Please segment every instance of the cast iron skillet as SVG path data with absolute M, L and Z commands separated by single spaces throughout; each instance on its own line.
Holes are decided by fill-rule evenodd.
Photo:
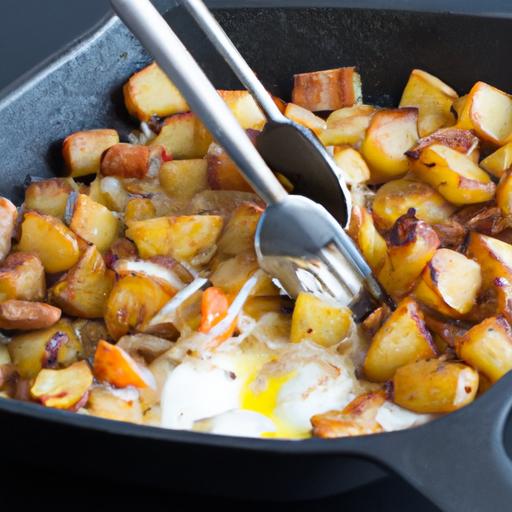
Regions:
M 512 402 L 512 372 L 472 405 L 419 428 L 401 432 L 335 440 L 282 441 L 245 439 L 150 428 L 46 409 L 37 405 L 0 399 L 0 434 L 4 440 L 1 455 L 41 467 L 49 463 L 126 481 L 148 483 L 177 490 L 264 499 L 306 499 L 338 493 L 382 476 L 382 469 L 396 472 L 446 511 L 508 510 L 512 501 L 512 466 L 504 448 L 512 447 L 512 439 L 506 425 Z M 478 79 L 512 91 L 512 68 L 509 64 L 512 39 L 512 10 L 507 11 L 508 0 L 464 2 L 463 12 L 475 14 L 482 3 L 495 13 L 470 16 L 438 12 L 450 2 L 438 0 L 429 2 L 399 0 L 319 0 L 208 2 L 238 47 L 272 92 L 288 99 L 292 73 L 355 64 L 362 72 L 366 102 L 384 105 L 396 104 L 411 69 L 418 66 L 439 76 L 462 93 Z M 148 63 L 148 57 L 116 18 L 108 18 L 90 33 L 7 90 L 0 99 L 1 194 L 18 201 L 26 173 L 49 177 L 60 171 L 59 151 L 61 139 L 74 130 L 112 126 L 125 136 L 135 126 L 123 109 L 121 87 L 130 74 Z M 219 88 L 235 88 L 236 82 L 180 9 L 171 9 L 167 17 Z M 162 10 L 172 7 L 170 0 L 159 1 Z M 428 2 L 432 12 L 411 12 L 403 8 L 428 11 Z M 462 3 L 454 0 L 454 10 Z M 384 6 L 395 10 L 380 11 Z

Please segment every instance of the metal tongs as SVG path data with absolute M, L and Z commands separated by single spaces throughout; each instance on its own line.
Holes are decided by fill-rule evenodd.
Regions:
M 350 209 L 350 195 L 344 183 L 336 176 L 334 163 L 319 141 L 306 129 L 291 122 L 281 114 L 270 95 L 262 85 L 203 3 L 199 0 L 181 0 L 269 118 L 269 128 L 264 130 L 257 150 L 192 56 L 149 0 L 110 0 L 114 10 L 183 94 L 192 110 L 199 116 L 212 135 L 224 148 L 257 193 L 268 205 L 260 220 L 256 233 L 255 246 L 260 266 L 277 280 L 292 298 L 302 291 L 331 297 L 352 309 L 356 321 L 363 320 L 379 303 L 389 302 L 368 265 L 342 227 L 323 206 L 304 196 L 288 194 L 272 172 L 262 156 L 286 175 L 291 165 L 296 165 L 295 172 L 303 176 L 309 190 L 316 192 L 314 199 L 323 200 L 315 183 L 327 184 L 323 191 L 330 196 L 330 211 L 341 212 L 341 220 L 345 225 L 348 221 Z M 334 192 L 336 201 L 331 200 Z

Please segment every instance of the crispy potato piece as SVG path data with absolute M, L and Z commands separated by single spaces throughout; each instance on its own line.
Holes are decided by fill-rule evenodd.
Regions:
M 72 177 L 78 177 L 97 173 L 100 169 L 100 163 L 101 157 L 105 150 L 119 142 L 119 135 L 115 130 L 107 129 L 100 129 L 96 130 L 82 131 L 71 134 L 63 141 L 62 152 L 68 175 Z
M 408 162 L 405 153 L 418 141 L 417 124 L 418 110 L 414 108 L 404 108 L 402 109 L 391 109 L 378 111 L 372 118 L 361 146 L 361 153 L 370 168 L 371 183 L 382 183 L 402 176 L 408 171 Z
M 252 129 L 261 130 L 266 123 L 266 119 L 251 94 L 245 90 L 217 90 L 219 94 L 225 102 L 243 129 Z
M 353 399 L 342 411 L 330 411 L 326 413 L 316 415 L 311 418 L 311 422 L 313 427 L 313 436 L 323 438 L 333 438 L 360 435 L 364 435 L 381 432 L 382 428 L 376 420 L 376 416 L 380 408 L 386 400 L 386 395 L 383 389 L 362 394 Z
M 343 67 L 339 68 L 298 74 L 294 74 L 294 86 L 292 92 L 292 102 L 313 112 L 329 110 L 336 110 L 345 107 L 350 107 L 356 103 L 360 103 L 362 98 L 361 85 L 361 79 L 354 67 Z
M 419 360 L 437 356 L 437 350 L 430 334 L 424 322 L 423 315 L 417 303 L 412 298 L 407 298 L 402 301 L 377 332 L 373 338 L 363 364 L 364 373 L 368 380 L 375 382 L 384 382 L 392 378 L 398 368 L 406 364 Z
M 96 386 L 91 389 L 86 406 L 87 412 L 94 416 L 112 420 L 134 423 L 142 423 L 143 419 L 143 411 L 138 397 L 126 400 L 122 398 L 111 390 L 104 387 Z
M 105 254 L 104 257 L 107 267 L 111 268 L 116 261 L 120 259 L 129 259 L 136 258 L 138 255 L 137 249 L 134 243 L 126 238 L 120 238 L 116 240 Z
M 34 254 L 16 252 L 9 255 L 0 266 L 0 301 L 4 301 L 9 299 L 30 300 L 40 301 L 45 297 L 46 289 L 44 268 L 38 257 Z
M 393 388 L 394 402 L 400 406 L 418 413 L 448 413 L 461 408 L 470 403 L 475 399 L 479 383 L 479 377 L 477 372 L 468 366 L 457 362 L 450 362 L 437 359 L 413 362 L 398 368 L 393 378 Z
M 216 242 L 222 229 L 223 223 L 222 217 L 214 215 L 194 215 L 192 216 L 162 217 L 132 223 L 126 231 L 126 236 L 134 241 L 142 258 L 149 258 L 155 256 L 171 256 L 179 261 L 190 261 L 201 253 L 211 248 Z
M 496 201 L 497 205 L 500 209 L 504 216 L 512 216 L 512 172 L 507 171 L 502 177 L 496 189 Z
M 375 107 L 367 105 L 356 105 L 340 109 L 332 112 L 326 120 L 327 128 L 320 133 L 319 137 L 322 143 L 327 146 L 344 144 L 359 145 L 363 140 L 367 129 L 373 116 L 377 110 Z
M 293 103 L 287 103 L 285 110 L 284 115 L 296 123 L 308 128 L 318 135 L 324 130 L 326 129 L 327 125 L 326 121 L 320 117 L 315 115 L 309 110 Z
M 105 322 L 110 336 L 116 340 L 131 331 L 142 331 L 145 325 L 165 304 L 172 297 L 161 286 L 150 278 L 138 275 L 140 276 L 126 276 L 117 281 L 108 298 L 105 313 Z
M 114 284 L 115 278 L 115 273 L 107 269 L 103 258 L 95 246 L 91 245 L 82 256 L 77 265 L 68 271 L 49 291 L 49 299 L 51 303 L 60 307 L 65 314 L 84 318 L 101 318 L 104 313 L 107 299 Z
M 504 92 L 483 82 L 477 82 L 470 91 L 466 100 L 461 108 L 457 123 L 457 127 L 468 129 L 473 129 L 479 137 L 494 144 L 501 146 L 507 143 L 512 135 L 512 97 Z
M 154 115 L 163 117 L 178 113 L 187 112 L 189 108 L 186 101 L 178 90 L 163 71 L 158 67 L 156 63 L 153 63 L 131 76 L 127 83 L 123 86 L 124 99 L 126 107 L 129 113 L 142 121 L 147 121 Z
M 53 325 L 60 319 L 61 313 L 60 309 L 45 303 L 12 299 L 0 303 L 0 328 L 4 329 L 19 330 L 45 329 Z
M 101 174 L 104 176 L 112 176 L 122 178 L 133 178 L 142 179 L 146 177 L 148 173 L 150 161 L 150 149 L 148 146 L 123 143 L 119 143 L 110 147 L 104 154 L 101 160 Z
M 397 220 L 390 234 L 388 246 L 388 256 L 385 260 L 384 265 L 378 273 L 378 278 L 388 293 L 395 297 L 403 297 L 412 289 L 416 281 L 429 261 L 431 260 L 439 246 L 440 242 L 435 230 L 424 222 L 415 218 L 413 209 L 410 212 Z
M 348 145 L 334 147 L 334 151 L 333 158 L 338 167 L 345 182 L 350 185 L 355 185 L 365 183 L 370 179 L 370 171 L 366 163 L 359 152 L 350 146 Z
M 68 409 L 72 407 L 80 401 L 88 391 L 93 382 L 93 375 L 86 361 L 79 361 L 64 369 L 42 369 L 37 376 L 33 385 L 30 390 L 32 397 L 40 401 L 44 406 L 62 409 Z
M 481 161 L 480 166 L 486 171 L 499 179 L 508 171 L 512 168 L 512 142 L 509 142 Z
M 99 340 L 95 354 L 93 368 L 95 377 L 101 382 L 107 382 L 115 387 L 122 388 L 132 386 L 139 388 L 145 388 L 151 384 L 150 372 L 138 365 L 132 357 L 120 347 L 111 344 L 103 340 Z
M 341 307 L 336 304 L 332 304 L 309 293 L 301 292 L 297 298 L 293 312 L 291 328 L 290 342 L 297 343 L 307 339 L 321 345 L 327 347 L 337 344 L 347 336 L 353 324 L 351 310 L 345 307 Z
M 493 383 L 498 380 L 509 371 L 512 370 L 512 332 L 509 324 L 502 316 L 486 318 L 485 320 L 472 328 L 463 336 L 456 340 L 456 351 L 458 356 L 483 374 Z
M 156 217 L 156 211 L 155 207 L 153 203 L 150 199 L 144 198 L 133 198 L 128 201 L 126 207 L 124 217 L 124 221 L 127 226 L 130 226 L 134 222 L 147 220 Z
M 147 334 L 135 334 L 133 335 L 127 335 L 120 338 L 116 346 L 127 353 L 136 361 L 142 361 L 146 364 L 150 364 L 152 362 L 171 348 L 173 344 L 171 341 L 163 338 Z
M 436 77 L 420 69 L 414 69 L 411 74 L 402 95 L 399 107 L 417 107 L 419 112 L 418 121 L 418 129 L 420 137 L 428 135 L 443 127 L 451 126 L 455 124 L 455 118 L 451 111 L 452 103 L 458 98 L 458 94 L 450 87 Z
M 452 317 L 456 317 L 470 312 L 474 305 L 481 286 L 482 280 L 480 265 L 474 261 L 455 251 L 448 249 L 438 249 L 433 257 L 423 271 L 421 279 L 415 291 L 416 298 L 441 313 Z M 436 302 L 432 303 L 428 300 L 424 301 L 419 289 L 420 285 L 425 286 L 432 291 L 441 303 L 441 308 L 436 307 Z
M 76 201 L 70 225 L 72 231 L 85 240 L 95 245 L 100 252 L 106 251 L 112 244 L 119 235 L 120 224 L 118 218 L 106 207 L 94 201 L 84 194 L 80 194 Z
M 195 114 L 190 112 L 183 114 L 176 114 L 166 119 L 158 136 L 151 143 L 155 145 L 160 145 L 164 147 L 167 154 L 172 155 L 174 159 L 189 159 L 202 158 L 207 152 L 212 140 L 212 136 L 207 130 Z
M 208 181 L 207 170 L 208 164 L 205 159 L 192 159 L 188 160 L 179 160 L 162 163 L 159 173 L 159 177 L 160 183 L 165 192 L 172 197 L 189 200 L 197 193 L 207 189 L 208 187 Z
M 79 189 L 71 178 L 54 178 L 46 180 L 32 182 L 25 191 L 25 210 L 34 210 L 39 213 L 53 216 L 63 220 L 67 202 L 70 193 Z
M 391 229 L 398 218 L 407 213 L 410 208 L 414 208 L 417 218 L 431 224 L 443 223 L 454 213 L 455 207 L 448 202 L 430 186 L 424 183 L 404 178 L 390 181 L 379 188 L 372 204 L 374 218 L 377 225 L 384 231 Z
M 7 198 L 0 197 L 0 261 L 4 259 L 9 253 L 11 249 L 11 240 L 14 234 L 17 217 L 17 210 L 13 203 L 11 203 Z
M 28 379 L 36 376 L 50 356 L 58 365 L 63 367 L 68 366 L 77 360 L 82 354 L 82 345 L 69 321 L 62 319 L 50 328 L 26 333 L 14 336 L 8 346 L 9 354 L 19 373 L 22 378 Z
M 434 144 L 423 149 L 418 159 L 410 159 L 411 169 L 418 178 L 434 187 L 441 195 L 454 204 L 461 205 L 484 202 L 492 199 L 496 188 L 489 175 L 482 170 L 468 157 L 455 150 L 439 144 Z
M 34 253 L 38 256 L 47 272 L 52 273 L 62 272 L 67 270 L 76 264 L 79 258 L 79 246 L 78 241 L 74 233 L 68 228 L 57 218 L 35 212 L 26 212 L 21 227 L 21 237 L 16 249 L 23 252 Z

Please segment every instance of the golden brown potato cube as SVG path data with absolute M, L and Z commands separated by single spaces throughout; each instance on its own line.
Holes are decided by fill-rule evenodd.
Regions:
M 388 256 L 378 274 L 378 279 L 389 294 L 399 298 L 404 296 L 411 290 L 427 264 L 433 257 L 440 244 L 438 236 L 432 227 L 424 222 L 415 218 L 414 214 L 408 213 L 397 220 L 389 236 L 388 249 Z
M 402 95 L 399 107 L 417 107 L 419 112 L 418 123 L 418 129 L 420 137 L 428 135 L 440 128 L 455 125 L 455 118 L 451 111 L 452 103 L 458 98 L 458 94 L 450 87 L 436 77 L 424 71 L 418 69 L 414 69 L 411 74 Z
M 345 182 L 350 185 L 355 185 L 365 183 L 370 179 L 370 171 L 366 163 L 359 152 L 350 146 L 348 145 L 334 147 L 334 151 L 333 158 L 339 169 L 342 177 Z
M 225 102 L 243 129 L 252 129 L 261 130 L 266 123 L 266 119 L 251 94 L 245 90 L 218 90 L 219 94 Z
M 208 189 L 207 162 L 205 159 L 191 159 L 189 160 L 179 160 L 162 163 L 159 173 L 159 178 L 161 186 L 168 195 L 174 198 L 188 200 L 192 198 L 195 194 L 204 190 Z
M 126 225 L 128 226 L 134 222 L 146 220 L 156 217 L 156 210 L 154 205 L 150 199 L 144 198 L 133 198 L 128 201 L 125 212 L 124 219 Z
M 508 170 L 502 177 L 496 189 L 496 201 L 497 205 L 500 209 L 504 216 L 508 216 L 512 215 L 512 173 Z
M 382 183 L 403 176 L 408 170 L 408 162 L 405 153 L 418 141 L 417 124 L 418 110 L 414 108 L 403 108 L 401 109 L 391 109 L 378 111 L 372 118 L 361 146 L 361 153 L 370 169 L 372 183 Z
M 414 208 L 417 218 L 431 224 L 443 223 L 454 213 L 455 207 L 448 202 L 430 186 L 424 183 L 404 178 L 390 181 L 379 188 L 372 203 L 373 215 L 378 226 L 384 231 L 391 229 L 398 218 L 407 213 L 410 208 Z
M 297 298 L 293 312 L 290 339 L 291 342 L 296 343 L 306 340 L 310 340 L 320 345 L 327 347 L 337 344 L 347 336 L 353 324 L 352 319 L 352 314 L 349 308 L 343 307 L 319 298 L 309 293 L 301 292 Z
M 481 161 L 480 166 L 489 173 L 498 178 L 502 177 L 504 173 L 512 168 L 512 142 L 509 142 Z
M 78 187 L 71 178 L 54 178 L 46 180 L 33 182 L 27 188 L 25 192 L 25 210 L 34 210 L 39 213 L 53 216 L 63 220 L 69 195 L 72 191 L 77 191 Z
M 42 367 L 63 367 L 68 366 L 77 360 L 82 354 L 82 346 L 72 325 L 68 320 L 62 319 L 50 328 L 26 333 L 14 336 L 7 347 L 11 358 L 22 378 L 31 378 L 36 376 Z
M 13 203 L 11 203 L 7 198 L 0 197 L 0 261 L 4 259 L 9 253 L 11 249 L 11 241 L 13 237 L 17 218 L 17 210 Z
M 349 144 L 358 146 L 363 140 L 367 129 L 373 116 L 376 111 L 375 107 L 367 105 L 356 105 L 340 109 L 332 112 L 326 120 L 327 128 L 319 134 L 319 138 L 325 146 L 333 145 Z
M 509 371 L 512 370 L 512 333 L 509 323 L 501 316 L 488 318 L 470 329 L 466 334 L 458 339 L 456 343 L 456 352 L 459 357 L 483 374 L 494 383 Z
M 477 82 L 471 90 L 461 109 L 457 123 L 457 127 L 468 129 L 473 129 L 479 137 L 494 144 L 501 146 L 509 142 L 512 135 L 512 97 L 504 92 L 483 82 Z
M 287 103 L 285 110 L 284 115 L 296 123 L 308 128 L 318 135 L 327 127 L 326 121 L 320 117 L 315 115 L 309 110 L 293 103 Z
M 101 386 L 95 386 L 90 392 L 86 408 L 87 412 L 94 416 L 112 420 L 134 423 L 141 423 L 143 418 L 143 413 L 140 402 L 136 394 L 133 399 L 125 399 L 115 394 L 108 388 Z
M 492 199 L 496 188 L 489 175 L 479 168 L 470 158 L 451 148 L 439 144 L 435 144 L 422 149 L 419 158 L 410 160 L 411 168 L 417 178 L 429 184 L 450 202 L 456 205 L 463 205 L 484 202 Z
M 0 303 L 0 328 L 11 330 L 31 330 L 48 328 L 57 322 L 61 316 L 61 310 L 46 303 L 20 300 L 10 299 Z
M 84 194 L 80 194 L 76 201 L 70 224 L 71 230 L 83 239 L 95 245 L 100 252 L 106 251 L 118 237 L 120 227 L 118 218 L 106 207 L 96 202 Z
M 129 113 L 142 121 L 147 121 L 154 115 L 164 117 L 178 113 L 187 112 L 189 108 L 186 101 L 178 90 L 163 71 L 158 67 L 156 63 L 152 63 L 130 77 L 123 89 L 125 104 Z
M 211 249 L 217 241 L 223 226 L 223 218 L 215 215 L 193 215 L 191 216 L 163 217 L 141 221 L 133 222 L 126 231 L 126 236 L 135 242 L 141 257 L 146 259 L 155 256 L 171 256 L 179 261 L 191 261 L 201 253 Z
M 363 368 L 365 376 L 372 382 L 384 382 L 392 378 L 398 368 L 412 362 L 437 356 L 437 350 L 430 334 L 424 322 L 423 315 L 417 303 L 412 298 L 406 298 L 398 306 L 374 336 L 365 358 Z
M 477 372 L 468 366 L 457 362 L 450 362 L 437 359 L 413 362 L 398 368 L 393 378 L 393 388 L 394 402 L 404 408 L 419 413 L 446 413 L 454 411 L 467 405 L 475 399 L 479 383 L 479 377 Z
M 87 362 L 85 361 L 79 361 L 64 369 L 42 369 L 37 376 L 33 385 L 30 390 L 32 397 L 40 401 L 44 406 L 60 409 L 69 409 L 78 403 L 87 393 L 93 382 L 93 375 Z
M 162 287 L 153 280 L 147 277 L 138 275 L 124 277 L 116 282 L 108 298 L 105 313 L 105 321 L 110 336 L 116 340 L 127 333 L 134 331 L 142 331 L 145 325 L 165 304 L 172 297 Z
M 101 174 L 104 176 L 113 176 L 121 178 L 134 178 L 141 179 L 145 178 L 149 170 L 150 158 L 150 149 L 148 146 L 123 143 L 119 143 L 110 147 L 104 154 L 101 161 Z
M 360 103 L 362 98 L 361 85 L 361 78 L 353 66 L 298 74 L 294 75 L 294 86 L 292 92 L 292 102 L 313 112 L 329 110 L 336 110 L 345 107 L 350 107 L 356 103 Z
M 75 234 L 58 219 L 54 217 L 40 214 L 36 212 L 26 212 L 21 227 L 21 237 L 16 249 L 23 252 L 34 253 L 38 256 L 47 272 L 52 273 L 62 272 L 67 270 L 77 263 L 79 256 L 79 245 Z
M 202 158 L 207 152 L 212 140 L 212 136 L 207 130 L 195 114 L 189 112 L 187 113 L 174 115 L 166 119 L 163 124 L 160 133 L 151 143 L 155 145 L 160 145 L 164 147 L 167 154 L 171 154 L 174 159 L 189 159 Z
M 82 256 L 78 263 L 63 276 L 49 291 L 49 299 L 51 303 L 60 307 L 65 314 L 85 318 L 99 318 L 103 316 L 107 299 L 115 280 L 115 273 L 107 269 L 103 258 L 95 246 L 91 245 Z
M 34 254 L 15 252 L 9 255 L 0 266 L 0 301 L 4 301 L 9 299 L 30 300 L 40 301 L 44 298 L 46 291 L 44 268 L 38 257 Z

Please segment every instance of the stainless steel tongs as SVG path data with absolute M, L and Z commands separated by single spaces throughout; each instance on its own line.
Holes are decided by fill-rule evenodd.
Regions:
M 279 281 L 289 295 L 295 297 L 301 290 L 329 296 L 352 308 L 356 320 L 361 320 L 379 304 L 388 300 L 368 265 L 341 226 L 323 206 L 303 196 L 288 195 L 217 92 L 183 44 L 149 0 L 111 0 L 114 10 L 148 51 L 185 97 L 191 109 L 198 115 L 214 137 L 225 149 L 257 193 L 268 205 L 258 225 L 255 243 L 260 266 Z M 350 196 L 344 184 L 335 175 L 335 165 L 319 142 L 305 129 L 290 122 L 267 100 L 270 96 L 201 1 L 183 0 L 184 4 L 194 16 L 218 49 L 270 118 L 274 129 L 267 134 L 265 144 L 275 151 L 287 152 L 286 142 L 291 136 L 294 146 L 306 157 L 302 167 L 308 171 L 309 183 L 318 179 L 337 184 L 339 205 L 348 213 L 343 221 L 347 222 L 350 209 Z M 272 138 L 271 132 L 280 132 L 281 122 L 288 136 Z M 289 166 L 294 159 L 282 163 Z M 295 129 L 299 135 L 291 134 Z

